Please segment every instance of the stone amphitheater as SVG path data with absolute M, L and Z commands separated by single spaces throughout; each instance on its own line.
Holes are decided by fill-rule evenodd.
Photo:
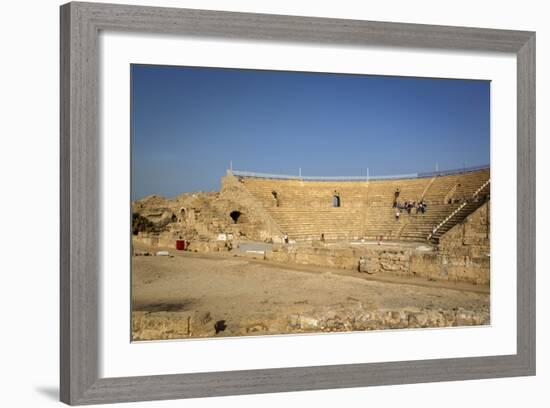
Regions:
M 247 193 L 266 211 L 266 215 L 277 228 L 279 237 L 283 231 L 296 240 L 316 240 L 323 234 L 326 240 L 356 240 L 360 238 L 375 239 L 380 236 L 390 239 L 422 242 L 429 239 L 436 242 L 451 228 L 473 212 L 485 201 L 482 197 L 487 197 L 490 190 L 490 176 L 488 169 L 453 175 L 405 179 L 360 181 L 322 181 L 282 180 L 254 177 L 238 177 L 238 181 L 244 186 L 243 193 Z M 429 211 L 423 214 L 414 214 L 410 217 L 403 217 L 396 223 L 393 203 L 396 197 L 398 191 L 398 200 L 415 202 L 426 201 L 429 205 Z M 223 184 L 232 184 L 232 176 L 228 175 Z M 437 226 L 436 232 L 432 234 L 433 226 Z
M 171 199 L 151 195 L 132 203 L 132 238 L 134 285 L 134 339 L 146 339 L 287 333 L 291 332 L 361 330 L 394 327 L 426 327 L 489 323 L 490 245 L 490 169 L 486 167 L 398 177 L 368 178 L 312 178 L 230 171 L 222 178 L 220 192 L 185 193 Z M 319 300 L 314 307 L 307 298 L 301 299 L 307 307 L 294 304 L 271 314 L 265 311 L 250 315 L 249 305 L 228 315 L 220 304 L 219 318 L 213 317 L 216 301 L 198 307 L 196 299 L 190 303 L 172 298 L 163 300 L 161 277 L 155 282 L 155 273 L 177 259 L 189 264 L 205 262 L 202 274 L 232 260 L 263 268 L 282 268 L 276 279 L 272 273 L 266 282 L 272 282 L 289 272 L 327 275 L 392 286 L 390 290 L 399 292 L 400 285 L 413 285 L 421 299 L 423 291 L 439 293 L 458 290 L 466 298 L 475 293 L 476 300 L 462 304 L 456 300 L 435 311 L 423 302 L 379 305 L 368 313 L 381 315 L 361 325 L 352 322 L 361 321 L 361 316 L 350 317 L 345 312 L 357 308 L 344 299 L 330 310 L 339 309 L 339 320 L 331 326 L 326 322 L 327 304 Z M 425 211 L 400 209 L 406 202 L 425 203 Z M 243 265 L 229 267 L 244 287 Z M 219 322 L 237 321 L 227 329 L 219 330 Z M 251 291 L 263 290 L 266 284 L 262 277 L 260 286 L 251 287 Z M 168 260 L 142 255 L 168 254 Z M 426 322 L 419 324 L 419 313 Z M 228 274 L 215 277 L 222 281 Z

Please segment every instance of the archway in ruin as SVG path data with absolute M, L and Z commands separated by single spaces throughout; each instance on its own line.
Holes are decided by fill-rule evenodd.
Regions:
M 239 211 L 235 210 L 229 214 L 235 224 L 240 223 L 242 223 L 244 220 L 244 214 Z
M 340 197 L 338 194 L 334 194 L 336 195 L 333 195 L 332 202 L 333 207 L 340 207 L 341 204 Z

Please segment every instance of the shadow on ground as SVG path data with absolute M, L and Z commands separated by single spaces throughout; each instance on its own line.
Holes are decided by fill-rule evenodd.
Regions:
M 35 388 L 36 391 L 40 394 L 46 397 L 51 400 L 58 401 L 59 401 L 59 388 L 54 386 L 40 386 Z

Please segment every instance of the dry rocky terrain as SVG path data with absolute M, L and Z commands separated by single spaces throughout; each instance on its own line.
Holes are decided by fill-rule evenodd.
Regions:
M 316 332 L 353 331 L 398 328 L 439 327 L 489 324 L 489 298 L 488 287 L 457 285 L 451 283 L 410 280 L 379 281 L 355 271 L 316 266 L 290 265 L 252 259 L 242 256 L 234 256 L 231 252 L 203 254 L 169 249 L 170 256 L 133 256 L 132 297 L 133 305 L 132 340 L 148 340 Z

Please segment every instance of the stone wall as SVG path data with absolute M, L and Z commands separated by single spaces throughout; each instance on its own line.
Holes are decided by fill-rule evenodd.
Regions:
M 266 252 L 265 258 L 276 262 L 306 264 L 356 270 L 370 274 L 388 274 L 396 276 L 415 276 L 411 271 L 412 260 L 418 257 L 422 257 L 424 251 L 420 251 L 410 248 L 401 248 L 397 246 L 383 246 L 367 245 L 345 248 L 333 247 L 314 241 L 311 245 L 304 244 L 295 246 L 289 245 L 274 245 L 272 250 Z M 436 259 L 432 257 L 417 262 L 417 264 L 423 262 L 430 265 Z M 424 273 L 417 272 L 416 276 L 424 276 Z
M 209 251 L 212 246 L 204 244 L 211 241 L 216 248 L 215 242 L 220 234 L 230 235 L 236 239 L 244 239 L 280 242 L 283 236 L 277 225 L 263 207 L 252 197 L 235 177 L 228 175 L 222 179 L 222 187 L 220 192 L 208 192 L 186 193 L 171 199 L 153 195 L 132 203 L 133 218 L 134 220 L 132 228 L 134 242 L 155 247 L 169 247 L 174 246 L 177 239 L 184 239 L 190 241 L 199 252 Z M 232 218 L 231 213 L 239 213 L 238 217 Z
M 439 255 L 441 259 L 442 269 L 442 273 L 448 275 L 449 279 L 460 280 L 469 279 L 476 283 L 483 284 L 488 284 L 490 280 L 490 202 L 487 202 L 469 216 L 468 216 L 464 222 L 455 226 L 451 230 L 441 237 L 439 247 Z
M 276 242 L 281 242 L 283 233 L 267 211 L 247 190 L 243 184 L 235 177 L 228 173 L 221 181 L 221 186 L 220 197 L 225 203 L 224 209 L 229 213 L 236 210 L 245 215 L 245 222 L 239 225 L 242 234 L 251 239 L 264 241 L 268 240 Z
M 277 262 L 307 264 L 357 270 L 370 274 L 409 277 L 419 277 L 432 280 L 463 282 L 487 286 L 490 282 L 490 207 L 488 202 L 473 213 L 462 223 L 455 226 L 441 238 L 439 246 L 435 248 L 427 246 L 410 247 L 395 245 L 360 245 L 353 247 L 336 247 L 317 241 L 310 244 L 290 245 L 274 245 L 271 251 L 266 252 L 265 259 Z
M 389 309 L 367 310 L 360 305 L 343 307 L 332 306 L 307 312 L 287 314 L 237 322 L 234 335 L 260 335 L 286 333 L 305 333 L 361 331 L 397 329 L 473 326 L 490 324 L 489 308 L 485 307 L 478 310 L 454 309 L 412 308 L 414 307 Z M 215 325 L 217 321 L 209 312 L 147 312 L 133 311 L 132 316 L 132 337 L 134 341 L 162 339 L 178 339 L 190 337 L 212 337 L 216 335 Z
M 375 246 L 361 246 L 345 248 L 336 248 L 325 245 L 319 242 L 313 242 L 311 246 L 305 244 L 297 246 L 279 245 L 273 246 L 271 251 L 266 252 L 265 259 L 279 262 L 316 265 L 355 270 L 359 270 L 361 258 L 363 258 L 361 271 L 371 274 L 378 273 L 384 273 L 407 276 L 411 274 L 410 269 L 411 261 L 416 255 L 412 249 L 402 249 L 397 247 Z

